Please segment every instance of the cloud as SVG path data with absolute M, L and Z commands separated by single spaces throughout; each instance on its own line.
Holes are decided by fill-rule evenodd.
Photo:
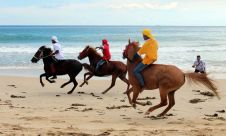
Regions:
M 112 4 L 108 6 L 108 8 L 115 9 L 146 9 L 161 10 L 166 10 L 175 9 L 178 5 L 178 3 L 176 2 L 171 2 L 169 3 L 163 3 L 165 4 L 161 3 L 130 3 L 116 4 Z

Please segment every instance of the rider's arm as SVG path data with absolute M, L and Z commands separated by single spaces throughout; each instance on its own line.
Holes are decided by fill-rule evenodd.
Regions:
M 51 54 L 53 55 L 60 53 L 59 52 L 59 50 L 56 50 L 56 51 Z
M 194 69 L 197 64 L 196 63 L 196 62 L 196 60 L 192 66 Z
M 138 52 L 139 55 L 143 55 L 143 54 L 145 55 L 143 61 L 144 64 L 150 64 L 150 62 L 153 62 L 157 60 L 157 55 L 158 45 L 156 41 L 154 40 L 149 40 L 145 42 L 143 46 L 142 46 Z
M 137 54 L 141 56 L 141 55 L 145 54 L 145 56 L 147 52 L 150 45 L 149 46 L 149 42 L 145 42 L 142 46 L 138 51 Z
M 96 49 L 102 49 L 103 51 L 103 47 L 99 46 L 101 47 L 96 47 Z

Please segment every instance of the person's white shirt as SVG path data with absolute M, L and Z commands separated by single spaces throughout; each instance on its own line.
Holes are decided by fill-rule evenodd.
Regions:
M 194 65 L 196 70 L 205 72 L 205 64 L 202 60 L 198 61 L 196 60 L 194 63 Z
M 62 51 L 61 44 L 57 42 L 58 43 L 54 43 L 53 46 L 54 52 L 58 50 L 59 52 L 59 53 L 54 55 L 57 60 L 61 60 L 64 59 L 64 56 Z

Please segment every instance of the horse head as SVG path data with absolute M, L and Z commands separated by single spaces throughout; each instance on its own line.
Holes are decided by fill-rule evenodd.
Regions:
M 89 53 L 90 46 L 89 45 L 85 47 L 82 52 L 79 53 L 78 59 L 81 60 L 87 57 L 88 55 L 88 51 Z
M 47 48 L 46 46 L 41 46 L 37 51 L 31 60 L 32 63 L 36 63 L 41 59 L 51 54 L 52 52 L 51 48 Z
M 92 57 L 100 58 L 101 56 L 96 50 L 96 49 L 90 46 L 86 46 L 83 51 L 79 53 L 78 59 L 81 60 L 89 56 L 94 56 Z
M 126 58 L 130 60 L 132 60 L 135 53 L 138 51 L 139 47 L 139 42 L 135 41 L 131 42 L 129 38 L 128 42 L 128 46 L 127 44 L 123 52 L 123 58 L 125 59 Z

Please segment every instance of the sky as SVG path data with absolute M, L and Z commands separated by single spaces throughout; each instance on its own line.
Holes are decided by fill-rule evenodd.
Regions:
M 226 26 L 226 0 L 0 0 L 0 25 L 150 25 L 173 26 Z

